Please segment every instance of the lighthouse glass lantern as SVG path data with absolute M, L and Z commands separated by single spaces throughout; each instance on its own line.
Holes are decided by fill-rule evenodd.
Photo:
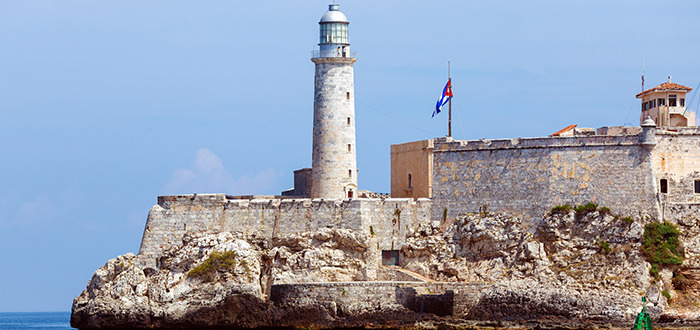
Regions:
M 351 57 L 350 52 L 350 46 L 348 32 L 348 28 L 349 22 L 347 18 L 343 13 L 339 11 L 339 4 L 331 4 L 328 11 L 323 15 L 319 23 L 320 27 L 319 53 L 317 57 Z

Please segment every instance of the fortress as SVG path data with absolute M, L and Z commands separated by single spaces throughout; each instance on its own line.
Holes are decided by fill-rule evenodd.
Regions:
M 391 197 L 372 198 L 380 195 L 358 190 L 356 160 L 353 66 L 357 59 L 355 52 L 350 50 L 347 18 L 334 3 L 321 19 L 319 49 L 313 52 L 311 60 L 315 65 L 313 143 L 312 167 L 294 171 L 294 188 L 275 196 L 230 196 L 223 194 L 160 196 L 149 213 L 138 257 L 143 265 L 153 267 L 164 249 L 182 244 L 182 236 L 189 232 L 239 232 L 248 237 L 272 238 L 323 228 L 343 228 L 375 235 L 385 264 L 401 265 L 400 251 L 410 228 L 422 224 L 449 223 L 466 214 L 485 211 L 510 213 L 523 218 L 526 226 L 535 222 L 556 205 L 592 202 L 610 208 L 613 213 L 644 220 L 659 220 L 685 217 L 700 211 L 700 130 L 695 126 L 695 113 L 686 110 L 685 94 L 693 89 L 669 81 L 637 95 L 642 101 L 641 127 L 624 127 L 580 128 L 572 125 L 547 137 L 465 141 L 444 137 L 391 146 Z

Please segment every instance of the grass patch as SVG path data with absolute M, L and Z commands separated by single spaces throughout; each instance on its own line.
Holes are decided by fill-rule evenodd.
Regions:
M 600 248 L 602 253 L 607 255 L 608 254 L 612 251 L 611 250 L 609 242 L 606 240 L 602 240 L 604 241 L 600 241 L 597 243 Z
M 577 215 L 581 215 L 596 211 L 598 209 L 598 205 L 594 203 L 590 202 L 585 204 L 579 205 L 578 205 L 573 209 L 575 210 Z
M 199 265 L 192 269 L 187 274 L 188 277 L 200 278 L 206 281 L 213 281 L 215 278 L 218 272 L 228 271 L 232 270 L 236 267 L 237 263 L 235 259 L 237 255 L 234 251 L 218 252 L 215 251 L 210 254 L 208 258 Z
M 652 276 L 657 277 L 659 268 L 668 265 L 680 265 L 683 263 L 684 253 L 683 249 L 680 245 L 678 238 L 679 232 L 675 225 L 667 221 L 663 223 L 653 222 L 646 225 L 643 236 L 643 243 L 641 249 L 647 260 L 652 266 L 650 273 Z
M 607 207 L 600 207 L 598 210 L 601 215 L 607 215 L 611 214 L 611 210 Z
M 671 300 L 671 297 L 669 292 L 665 290 L 664 290 L 661 292 L 664 297 L 669 301 Z
M 370 233 L 373 237 L 375 234 L 375 233 L 372 225 L 369 226 L 370 232 Z
M 630 223 L 630 224 L 634 222 L 634 219 L 630 216 L 626 216 L 621 219 L 624 221 Z
M 553 215 L 557 214 L 562 215 L 568 214 L 572 209 L 572 206 L 568 204 L 563 204 L 565 205 L 560 205 L 553 207 L 550 213 Z

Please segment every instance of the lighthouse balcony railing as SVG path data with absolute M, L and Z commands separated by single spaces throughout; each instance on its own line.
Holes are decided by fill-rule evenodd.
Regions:
M 342 51 L 339 53 L 335 51 L 329 51 L 331 52 L 325 51 L 315 50 L 311 52 L 311 58 L 356 58 L 357 56 L 357 51 L 348 51 L 342 52 Z

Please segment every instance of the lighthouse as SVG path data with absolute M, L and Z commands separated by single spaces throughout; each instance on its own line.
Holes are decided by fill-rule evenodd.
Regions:
M 331 4 L 319 22 L 319 49 L 312 52 L 311 60 L 315 65 L 312 167 L 311 171 L 312 183 L 311 198 L 338 199 L 357 197 L 357 177 L 355 125 L 354 84 L 353 65 L 357 59 L 354 53 L 350 51 L 348 28 L 349 22 L 346 16 L 339 9 L 339 4 Z

